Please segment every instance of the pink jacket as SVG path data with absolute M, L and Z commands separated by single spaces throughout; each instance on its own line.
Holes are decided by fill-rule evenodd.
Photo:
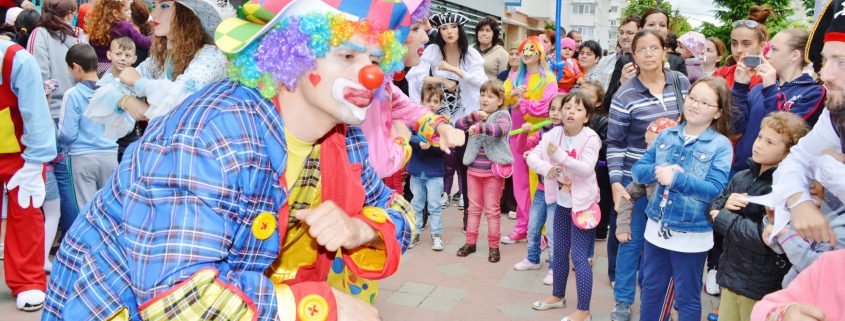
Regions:
M 412 131 L 418 128 L 420 119 L 431 112 L 428 107 L 414 103 L 397 87 L 392 82 L 385 87 L 387 97 L 375 100 L 368 109 L 366 118 L 360 126 L 363 131 L 368 145 L 369 155 L 369 160 L 380 178 L 389 177 L 401 169 L 405 164 L 406 156 L 403 144 L 396 141 L 399 136 L 394 129 L 393 121 L 402 121 Z
M 528 166 L 539 174 L 544 175 L 545 195 L 546 203 L 556 203 L 558 181 L 545 175 L 556 166 L 561 166 L 567 174 L 572 175 L 572 197 L 573 211 L 580 211 L 589 208 L 592 203 L 599 200 L 599 190 L 596 177 L 595 168 L 601 146 L 600 137 L 591 128 L 585 127 L 581 130 L 587 132 L 586 140 L 575 147 L 577 158 L 571 158 L 562 148 L 558 148 L 557 152 L 550 157 L 546 151 L 550 143 L 559 141 L 564 132 L 563 126 L 557 126 L 544 135 L 540 142 L 529 154 L 527 161 Z
M 780 321 L 778 315 L 788 305 L 794 303 L 810 304 L 823 311 L 827 320 L 845 320 L 845 274 L 842 269 L 845 265 L 845 250 L 838 250 L 821 254 L 820 258 L 797 276 L 785 289 L 767 295 L 753 307 L 751 320 L 772 321 Z

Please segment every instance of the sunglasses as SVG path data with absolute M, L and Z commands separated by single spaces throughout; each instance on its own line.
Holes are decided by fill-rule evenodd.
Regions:
M 732 23 L 733 28 L 735 28 L 741 26 L 741 25 L 752 29 L 756 28 L 759 24 L 757 21 L 751 20 L 737 20 Z

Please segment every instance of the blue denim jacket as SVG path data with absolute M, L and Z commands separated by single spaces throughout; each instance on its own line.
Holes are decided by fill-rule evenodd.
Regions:
M 667 187 L 659 184 L 646 209 L 647 216 L 660 224 L 662 230 L 689 232 L 705 232 L 713 230 L 706 213 L 710 203 L 716 198 L 726 185 L 732 160 L 733 150 L 730 141 L 711 127 L 690 143 L 685 145 L 683 130 L 687 123 L 667 129 L 660 133 L 653 144 L 649 147 L 645 155 L 632 167 L 632 175 L 634 182 L 642 184 L 651 184 L 656 182 L 655 167 L 676 164 L 680 165 L 685 171 L 676 171 L 672 184 Z M 664 208 L 661 203 L 664 192 L 668 188 L 669 194 Z

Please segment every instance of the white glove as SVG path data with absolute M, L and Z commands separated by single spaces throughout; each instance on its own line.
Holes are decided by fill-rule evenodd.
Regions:
M 25 163 L 23 167 L 14 174 L 9 181 L 7 187 L 9 191 L 19 187 L 18 196 L 18 204 L 23 208 L 29 208 L 31 203 L 34 208 L 40 208 L 43 204 L 46 196 L 45 183 L 44 179 L 42 175 L 44 168 L 43 164 Z M 32 200 L 30 203 L 30 197 Z

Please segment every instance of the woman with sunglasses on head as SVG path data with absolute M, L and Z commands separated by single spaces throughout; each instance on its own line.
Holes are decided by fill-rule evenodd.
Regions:
M 433 27 L 437 29 L 438 35 L 433 38 L 434 42 L 424 49 L 419 64 L 408 72 L 409 96 L 413 102 L 422 103 L 420 96 L 424 85 L 431 84 L 439 85 L 444 92 L 444 97 L 441 107 L 437 112 L 438 115 L 445 115 L 454 123 L 459 119 L 479 109 L 480 88 L 488 79 L 484 69 L 484 59 L 478 51 L 468 45 L 468 37 L 463 26 L 470 20 L 466 17 L 452 12 L 432 15 L 429 19 Z M 466 193 L 466 183 L 467 167 L 462 162 L 465 147 L 459 147 L 446 157 L 446 171 L 444 177 L 444 192 L 449 193 L 454 173 L 458 173 L 462 198 L 459 202 L 459 208 L 469 202 Z M 466 207 L 463 207 L 464 213 L 464 223 L 466 223 Z
M 614 202 L 618 203 L 622 198 L 635 203 L 629 231 L 615 230 L 615 234 L 620 243 L 617 255 L 614 292 L 616 304 L 610 318 L 615 321 L 630 321 L 631 308 L 636 290 L 638 267 L 642 250 L 646 224 L 645 207 L 648 201 L 644 198 L 633 201 L 624 188 L 632 181 L 631 169 L 646 151 L 645 133 L 648 125 L 659 118 L 679 119 L 681 107 L 678 95 L 685 96 L 690 85 L 687 77 L 678 72 L 665 69 L 663 64 L 667 51 L 665 39 L 657 30 L 641 30 L 632 41 L 633 60 L 639 66 L 637 75 L 620 87 L 611 104 L 609 119 L 607 143 L 607 159 Z
M 746 56 L 761 56 L 769 35 L 765 25 L 766 20 L 774 13 L 771 8 L 763 6 L 753 6 L 750 11 L 749 18 L 745 20 L 737 20 L 732 24 L 733 28 L 731 32 L 730 46 L 731 54 L 729 58 L 736 62 L 741 62 Z M 725 66 L 715 70 L 712 75 L 726 79 L 729 88 L 733 88 L 735 80 L 737 65 L 734 64 L 730 66 Z M 756 76 L 751 78 L 750 83 L 750 88 L 761 82 L 761 78 Z
M 806 64 L 804 50 L 808 41 L 809 32 L 798 29 L 784 29 L 771 39 L 772 47 L 759 66 L 753 69 L 748 67 L 741 61 L 737 62 L 734 80 L 735 84 L 732 90 L 734 105 L 733 122 L 736 132 L 742 134 L 736 146 L 732 171 L 736 172 L 748 168 L 747 160 L 751 156 L 752 146 L 759 132 L 762 119 L 771 112 L 788 111 L 798 115 L 812 127 L 821 113 L 826 95 L 825 89 L 814 80 L 812 76 L 804 71 Z M 749 89 L 749 84 L 752 74 L 762 78 L 762 86 L 755 86 Z

